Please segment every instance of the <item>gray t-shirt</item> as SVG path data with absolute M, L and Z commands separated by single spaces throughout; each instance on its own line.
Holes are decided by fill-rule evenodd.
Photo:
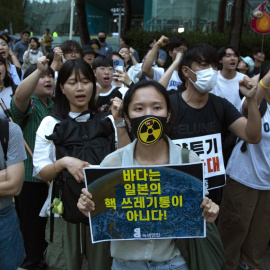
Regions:
M 7 167 L 18 163 L 26 159 L 26 155 L 23 141 L 23 137 L 22 132 L 20 128 L 17 124 L 9 122 L 9 138 L 7 154 L 7 161 L 5 160 L 2 146 L 0 141 L 0 170 L 6 169 Z M 0 210 L 5 208 L 6 207 L 11 203 L 12 203 L 12 196 L 0 196 Z

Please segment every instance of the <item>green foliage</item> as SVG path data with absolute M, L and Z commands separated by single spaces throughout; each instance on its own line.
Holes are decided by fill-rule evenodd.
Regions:
M 0 3 L 0 19 L 1 17 L 0 24 L 0 30 L 8 29 L 9 31 L 9 23 L 12 23 L 14 33 L 18 33 L 25 29 L 25 25 L 24 21 L 23 4 L 23 0 L 1 0 Z
M 181 34 L 169 31 L 152 32 L 148 32 L 141 30 L 140 31 L 131 29 L 127 34 L 132 38 L 132 47 L 136 49 L 142 59 L 149 47 L 148 44 L 149 39 L 154 37 L 158 38 L 164 35 L 170 38 L 174 36 L 181 36 L 187 38 L 190 42 L 191 46 L 201 43 L 206 43 L 218 49 L 224 45 L 228 45 L 229 39 L 229 32 L 221 33 L 214 31 L 210 33 L 205 33 L 200 31 L 190 32 L 192 31 Z M 240 45 L 239 50 L 241 56 L 252 56 L 252 52 L 254 48 L 261 47 L 262 43 L 262 35 L 254 32 L 252 30 L 243 32 L 242 37 Z M 270 51 L 266 49 L 268 49 L 267 44 L 270 44 L 270 34 L 264 36 L 264 50 L 266 55 L 266 59 L 270 59 Z M 168 57 L 165 67 L 168 67 L 171 63 L 170 57 Z M 163 49 L 168 52 L 168 50 L 165 46 Z

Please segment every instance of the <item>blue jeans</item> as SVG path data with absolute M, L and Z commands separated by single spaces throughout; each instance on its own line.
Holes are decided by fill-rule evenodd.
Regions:
M 22 235 L 20 229 L 18 217 L 13 204 L 11 204 L 0 211 L 0 270 L 14 270 L 18 268 L 21 264 L 25 258 L 25 254 L 23 240 Z
M 176 257 L 169 261 L 160 262 L 146 261 L 134 261 L 130 260 L 128 261 L 120 259 L 115 258 L 113 259 L 112 270 L 164 270 L 189 270 L 189 269 L 183 257 L 179 256 Z

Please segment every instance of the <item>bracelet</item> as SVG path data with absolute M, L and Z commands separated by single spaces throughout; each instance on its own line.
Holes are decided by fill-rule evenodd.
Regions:
M 158 42 L 162 45 L 160 46 L 164 46 L 164 45 L 163 41 L 159 39 Z
M 60 172 L 56 170 L 55 162 L 57 161 L 54 161 L 53 163 L 54 169 L 56 173 L 58 173 Z
M 15 55 L 14 54 L 10 54 L 11 57 Z
M 266 90 L 268 90 L 270 87 L 269 85 L 269 87 L 265 86 L 262 82 L 262 78 L 260 81 L 261 82 L 259 82 L 263 89 L 264 88 Z

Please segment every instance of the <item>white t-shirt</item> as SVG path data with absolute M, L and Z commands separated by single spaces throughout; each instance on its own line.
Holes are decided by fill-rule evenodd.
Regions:
M 182 82 L 178 75 L 178 73 L 175 69 L 170 79 L 167 89 L 167 91 L 173 90 L 177 90 L 178 86 L 182 84 Z M 163 76 L 165 72 L 163 68 L 155 67 L 153 67 L 154 71 L 154 75 L 153 80 L 158 81 Z M 150 79 L 148 78 L 147 78 L 148 80 Z
M 242 145 L 243 141 L 238 142 L 235 147 L 229 160 L 226 172 L 231 178 L 240 183 L 251 188 L 259 190 L 270 190 L 270 143 L 269 145 L 270 137 L 270 105 L 267 103 L 267 109 L 262 119 L 262 137 L 261 141 L 257 144 L 246 144 L 247 149 L 244 153 L 240 149 Z
M 9 108 L 10 110 L 10 106 L 12 91 L 12 87 L 9 87 L 4 90 L 5 91 L 0 92 L 0 98 L 2 98 L 8 110 Z M 5 117 L 6 117 L 4 112 L 1 107 L 0 110 L 0 117 L 1 119 L 5 119 Z
M 236 72 L 236 76 L 232 79 L 226 79 L 221 75 L 220 71 L 218 71 L 217 82 L 215 86 L 211 92 L 212 93 L 218 96 L 225 98 L 230 102 L 240 111 L 241 107 L 241 99 L 239 95 L 239 81 L 243 79 L 246 75 L 238 72 Z
M 21 79 L 19 76 L 17 72 L 16 67 L 9 62 L 10 68 L 10 74 L 12 78 L 15 85 L 19 85 L 20 83 L 23 79 L 24 72 L 21 68 Z
M 25 72 L 32 64 L 36 64 L 37 63 L 37 59 L 43 56 L 43 53 L 39 51 L 38 50 L 37 54 L 35 54 L 31 53 L 30 51 L 27 59 L 25 56 L 27 52 L 26 50 L 23 56 L 23 58 L 24 62 L 22 67 Z

